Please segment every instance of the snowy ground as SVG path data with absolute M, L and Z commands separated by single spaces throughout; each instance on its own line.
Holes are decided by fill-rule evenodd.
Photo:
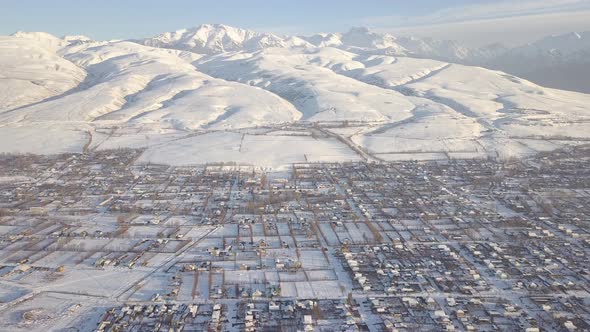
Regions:
M 227 163 L 233 162 L 263 167 L 267 167 L 277 170 L 293 163 L 301 162 L 332 161 L 357 161 L 361 158 L 345 145 L 333 138 L 315 139 L 308 136 L 249 135 L 230 132 L 215 132 L 181 139 L 148 148 L 138 162 L 142 162 L 182 164 Z

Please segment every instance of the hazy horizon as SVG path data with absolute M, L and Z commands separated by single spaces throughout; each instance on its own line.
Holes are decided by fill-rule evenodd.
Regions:
M 0 10 L 7 14 L 0 24 L 0 34 L 6 35 L 19 31 L 44 31 L 58 36 L 71 35 L 84 35 L 97 40 L 125 39 L 149 37 L 163 32 L 192 27 L 207 23 L 216 23 L 278 34 L 297 35 L 308 35 L 321 32 L 342 32 L 356 26 L 363 26 L 377 31 L 405 35 L 457 40 L 471 46 L 478 46 L 498 42 L 513 46 L 530 42 L 545 36 L 577 31 L 578 32 L 590 30 L 590 0 L 497 1 L 481 0 L 473 1 L 457 0 L 441 2 L 424 0 L 411 2 L 375 0 L 362 3 L 348 3 L 344 6 L 336 1 L 324 1 L 320 3 L 305 0 L 296 2 L 278 1 L 270 4 L 259 0 L 245 2 L 227 1 L 213 5 L 180 0 L 165 3 L 154 1 L 126 1 L 122 3 L 107 1 L 82 5 L 74 1 L 59 0 L 50 2 L 34 1 L 23 2 L 11 1 L 0 4 Z

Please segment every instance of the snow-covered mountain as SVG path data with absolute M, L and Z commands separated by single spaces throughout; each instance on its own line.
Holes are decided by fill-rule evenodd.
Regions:
M 305 44 L 304 42 L 292 39 L 289 41 L 270 33 L 260 33 L 249 30 L 227 26 L 220 24 L 204 24 L 195 28 L 178 30 L 173 32 L 167 32 L 151 38 L 138 41 L 146 46 L 184 50 L 202 54 L 216 54 L 231 51 L 240 51 L 238 50 L 253 51 L 270 47 L 285 47 L 294 46 L 298 43 Z
M 35 103 L 45 99 L 65 92 L 75 87 L 85 79 L 86 75 L 85 71 L 57 54 L 56 50 L 65 45 L 64 41 L 48 34 L 38 33 L 24 33 L 20 32 L 12 36 L 0 36 L 0 111 L 17 108 L 26 105 Z
M 581 32 L 547 37 L 536 42 L 512 49 L 484 61 L 478 61 L 479 65 L 508 72 L 518 76 L 526 78 L 545 86 L 583 92 L 590 93 L 590 32 Z
M 219 25 L 204 25 L 198 28 L 170 33 L 144 41 L 94 41 L 84 36 L 56 37 L 42 33 L 20 33 L 0 39 L 0 152 L 54 153 L 123 147 L 146 147 L 142 161 L 188 164 L 208 162 L 235 162 L 276 167 L 300 161 L 319 161 L 425 159 L 500 156 L 522 156 L 590 140 L 590 95 L 545 88 L 506 73 L 452 63 L 441 59 L 445 57 L 463 58 L 466 63 L 476 53 L 455 43 L 395 37 L 358 28 L 343 34 L 324 34 L 308 37 L 282 37 Z M 502 49 L 498 46 L 489 49 L 486 57 Z M 562 45 L 571 54 L 577 54 L 573 47 Z
M 390 34 L 373 32 L 366 28 L 362 27 L 351 28 L 347 33 L 318 34 L 308 37 L 301 37 L 317 47 L 324 47 L 328 46 L 365 53 L 398 56 L 407 56 L 436 59 L 457 62 L 465 61 L 476 56 L 483 56 L 484 50 L 476 50 L 465 47 L 454 41 L 441 41 L 428 38 L 406 37 L 397 37 Z
M 361 54 L 374 55 L 405 56 L 443 61 L 467 65 L 474 65 L 503 71 L 532 81 L 545 86 L 581 92 L 590 93 L 590 41 L 589 33 L 573 33 L 557 36 L 551 36 L 530 44 L 514 48 L 510 48 L 498 43 L 477 48 L 468 47 L 454 40 L 438 40 L 430 38 L 400 37 L 385 33 L 378 33 L 362 27 L 353 28 L 344 33 L 323 33 L 310 36 L 279 36 L 267 33 L 261 33 L 219 24 L 204 24 L 195 28 L 164 33 L 152 38 L 135 41 L 148 46 L 174 49 L 210 55 L 233 51 L 253 52 L 269 48 L 302 48 L 333 47 Z
M 363 27 L 355 27 L 344 33 L 324 33 L 311 36 L 279 36 L 269 33 L 261 33 L 250 30 L 232 27 L 221 24 L 204 24 L 194 28 L 177 30 L 173 32 L 166 32 L 151 38 L 133 41 L 149 46 L 189 51 L 201 54 L 218 54 L 233 51 L 241 51 L 252 52 L 272 47 L 287 48 L 302 47 L 306 48 L 321 47 L 335 47 L 343 49 L 369 53 L 378 53 L 399 56 L 411 55 L 421 57 L 428 57 L 445 58 L 445 60 L 463 60 L 473 56 L 475 50 L 469 49 L 453 41 L 439 41 L 431 39 L 403 37 L 399 38 L 389 34 L 377 33 Z
M 590 48 L 590 32 L 583 32 L 581 33 L 573 32 L 566 34 L 546 37 L 540 40 L 530 44 L 512 49 L 508 53 L 512 55 L 517 55 L 531 57 L 541 57 L 555 61 L 566 61 L 573 58 L 577 58 L 581 55 L 580 52 L 587 52 Z
M 252 52 L 269 48 L 302 48 L 333 47 L 357 53 L 376 55 L 405 56 L 437 60 L 468 65 L 475 65 L 507 72 L 530 80 L 539 84 L 551 87 L 590 93 L 590 66 L 588 66 L 590 50 L 589 33 L 573 33 L 557 36 L 551 36 L 530 44 L 514 48 L 510 48 L 499 43 L 477 48 L 468 47 L 456 41 L 448 40 L 438 40 L 430 38 L 400 37 L 385 33 L 378 33 L 362 27 L 353 28 L 344 33 L 323 33 L 310 36 L 289 36 L 285 37 L 217 24 L 204 24 L 195 28 L 164 33 L 154 37 L 137 41 L 148 46 L 181 50 L 210 55 L 233 51 L 241 51 Z
M 403 37 L 395 37 L 389 34 L 376 33 L 363 28 L 355 28 L 344 34 L 317 35 L 306 39 L 316 46 L 332 46 L 354 51 L 358 51 L 366 53 L 399 56 L 406 56 L 437 60 L 468 65 L 475 65 L 503 71 L 532 81 L 545 86 L 583 92 L 590 93 L 590 32 L 574 33 L 548 37 L 521 47 L 510 48 L 498 43 L 476 48 L 468 47 L 452 40 L 437 40 L 429 38 Z
M 278 36 L 274 34 L 264 33 L 218 24 L 204 24 L 194 28 L 163 33 L 155 37 L 134 41 L 148 46 L 181 50 L 204 54 L 218 54 L 231 51 L 243 51 L 252 52 L 272 47 L 285 48 L 302 47 L 306 48 L 321 47 L 335 47 L 343 49 L 369 53 L 377 53 L 400 56 L 409 55 L 426 57 L 434 55 L 451 59 L 465 59 L 472 51 L 452 41 L 438 41 L 430 39 L 408 38 L 397 38 L 390 34 L 377 33 L 363 27 L 355 27 L 344 33 L 323 33 L 310 36 Z

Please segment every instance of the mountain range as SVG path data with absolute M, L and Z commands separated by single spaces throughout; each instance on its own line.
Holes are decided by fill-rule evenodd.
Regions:
M 590 32 L 574 33 L 548 37 L 526 45 L 515 47 L 508 47 L 498 43 L 476 48 L 472 48 L 451 40 L 436 40 L 431 38 L 397 37 L 390 34 L 373 32 L 364 27 L 354 28 L 345 33 L 328 33 L 309 36 L 299 36 L 282 37 L 269 33 L 261 33 L 219 24 L 213 25 L 206 24 L 193 28 L 164 33 L 154 37 L 136 41 L 148 46 L 167 48 L 190 51 L 202 54 L 217 54 L 230 51 L 244 51 L 251 52 L 271 47 L 291 48 L 296 47 L 310 48 L 317 47 L 332 47 L 365 54 L 378 54 L 396 56 L 406 56 L 431 59 L 467 65 L 474 65 L 503 71 L 532 81 L 544 86 L 581 92 L 590 93 Z
M 573 34 L 549 38 L 518 48 L 507 48 L 497 44 L 475 50 L 451 41 L 391 36 L 356 27 L 345 33 L 321 34 L 305 37 L 283 36 L 220 25 L 203 25 L 139 40 L 95 41 L 83 36 L 56 37 L 43 32 L 20 32 L 10 36 L 0 36 L 0 153 L 57 153 L 120 148 L 143 148 L 140 162 L 195 164 L 214 162 L 233 162 L 275 169 L 297 162 L 330 161 L 473 158 L 499 157 L 503 158 L 522 157 L 543 151 L 590 141 L 590 95 L 544 87 L 504 71 L 484 69 L 513 66 L 508 72 L 538 65 L 542 68 L 574 67 L 589 59 L 587 52 L 588 34 Z

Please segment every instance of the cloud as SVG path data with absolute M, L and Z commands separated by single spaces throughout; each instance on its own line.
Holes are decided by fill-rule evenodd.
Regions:
M 516 45 L 534 41 L 547 35 L 590 30 L 590 0 L 541 0 L 509 1 L 503 0 L 490 3 L 448 8 L 426 15 L 410 17 L 391 16 L 369 17 L 360 20 L 359 25 L 367 26 L 378 31 L 395 33 L 399 35 L 411 35 L 444 39 L 455 39 L 474 46 L 480 46 L 491 43 L 500 42 L 510 45 Z
M 583 10 L 590 10 L 590 0 L 540 0 L 510 1 L 502 0 L 491 3 L 470 5 L 446 8 L 427 15 L 406 17 L 393 15 L 389 16 L 367 17 L 360 20 L 363 25 L 378 27 L 397 27 L 441 24 L 504 18 L 563 12 L 573 12 Z
M 375 31 L 387 32 L 402 36 L 415 36 L 457 40 L 469 46 L 482 46 L 492 43 L 500 42 L 508 46 L 516 46 L 532 42 L 547 36 L 575 32 L 590 31 L 590 9 L 573 13 L 552 13 L 500 18 L 464 21 L 460 22 L 393 28 L 379 28 Z

